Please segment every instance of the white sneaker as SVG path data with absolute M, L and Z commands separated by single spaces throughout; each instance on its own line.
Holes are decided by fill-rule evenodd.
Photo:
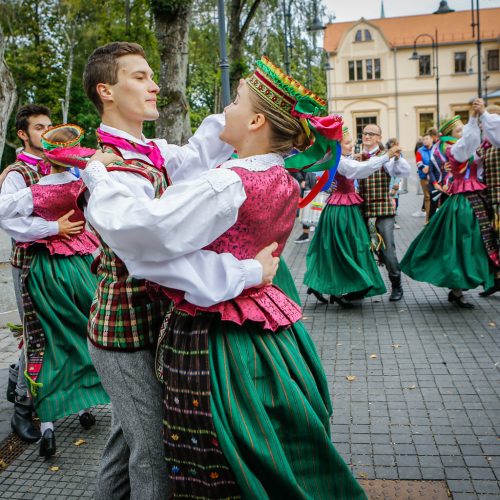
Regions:
M 425 211 L 418 210 L 418 211 L 412 214 L 412 217 L 425 217 L 426 215 Z

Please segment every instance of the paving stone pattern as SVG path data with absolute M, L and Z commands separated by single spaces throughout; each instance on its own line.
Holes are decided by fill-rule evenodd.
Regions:
M 485 299 L 478 297 L 478 289 L 466 293 L 477 308 L 473 310 L 461 310 L 447 302 L 447 291 L 403 277 L 404 297 L 400 303 L 388 303 L 388 295 L 365 300 L 360 310 L 342 310 L 336 305 L 319 305 L 312 296 L 307 297 L 302 281 L 308 244 L 296 245 L 290 241 L 285 250 L 285 256 L 303 299 L 304 319 L 322 359 L 329 383 L 334 407 L 332 435 L 337 448 L 359 477 L 365 479 L 445 480 L 455 500 L 496 499 L 500 498 L 500 368 L 500 295 Z M 83 431 L 74 416 L 56 424 L 58 452 L 55 458 L 46 461 L 39 459 L 37 446 L 33 445 L 0 474 L 0 498 L 47 499 L 91 497 L 101 451 L 108 433 L 110 420 L 109 409 L 101 406 L 96 412 L 98 423 L 93 430 Z M 395 231 L 400 256 L 423 225 L 423 219 L 410 217 L 422 202 L 422 197 L 412 193 L 401 196 L 399 223 L 402 229 Z M 5 336 L 0 329 L 0 400 L 4 397 L 8 362 L 15 360 L 15 345 L 6 341 L 8 354 L 2 356 Z M 0 431 L 8 413 L 12 408 L 0 403 Z M 78 447 L 73 444 L 80 437 L 87 442 Z M 293 236 L 299 236 L 301 229 L 297 223 Z M 350 375 L 357 377 L 352 382 L 345 378 Z

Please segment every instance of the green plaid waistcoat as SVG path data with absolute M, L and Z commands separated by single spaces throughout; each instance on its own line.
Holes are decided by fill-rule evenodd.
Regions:
M 395 216 L 394 207 L 389 193 L 389 189 L 391 177 L 382 166 L 382 168 L 367 178 L 359 181 L 359 194 L 364 200 L 362 207 L 364 218 L 388 216 Z M 383 155 L 383 152 L 378 152 L 377 156 Z
M 22 175 L 27 187 L 35 184 L 42 178 L 42 174 L 20 160 L 16 160 L 11 168 L 10 172 L 17 172 Z M 13 244 L 10 260 L 11 265 L 18 268 L 22 268 L 23 264 L 26 254 L 26 249 L 20 247 L 15 243 Z
M 487 194 L 492 204 L 500 204 L 500 148 L 489 147 L 484 151 L 483 160 L 485 182 L 487 186 Z
M 130 276 L 125 264 L 100 237 L 100 254 L 94 263 L 93 268 L 97 265 L 98 288 L 91 307 L 88 332 L 89 339 L 93 344 L 106 349 L 134 351 L 155 346 L 167 307 L 166 298 L 159 296 L 154 300 L 148 292 L 146 280 L 138 280 Z M 128 159 L 126 163 L 107 166 L 108 171 L 122 171 L 144 176 L 151 182 L 154 188 L 156 198 L 161 195 L 170 182 L 164 173 L 146 163 Z

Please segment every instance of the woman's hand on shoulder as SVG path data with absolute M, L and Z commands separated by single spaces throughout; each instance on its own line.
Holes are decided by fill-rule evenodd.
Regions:
M 98 161 L 102 163 L 102 164 L 106 166 L 112 163 L 120 162 L 124 161 L 122 160 L 124 159 L 114 153 L 106 153 L 99 150 L 95 152 L 93 156 L 89 158 L 89 162 L 94 161 Z

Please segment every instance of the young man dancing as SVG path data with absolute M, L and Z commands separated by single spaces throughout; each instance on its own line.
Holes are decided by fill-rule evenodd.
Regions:
M 204 192 L 222 191 L 229 200 L 238 195 L 234 180 L 228 177 L 222 184 L 205 177 L 198 181 L 201 172 L 217 166 L 230 156 L 233 148 L 218 139 L 224 123 L 221 115 L 207 118 L 186 146 L 178 147 L 161 140 L 147 141 L 142 134 L 143 121 L 158 119 L 156 101 L 159 90 L 141 47 L 134 43 L 116 42 L 96 49 L 88 60 L 84 73 L 84 89 L 102 116 L 102 124 L 96 133 L 103 150 L 119 156 L 121 160 L 108 165 L 109 180 L 132 191 L 137 199 L 146 203 L 161 197 L 160 204 L 169 206 L 168 213 L 160 210 L 161 222 L 157 236 L 164 244 L 156 254 L 150 253 L 149 265 L 154 266 L 164 258 L 164 251 L 171 251 L 172 261 L 160 267 L 162 274 L 175 286 L 181 285 L 189 293 L 190 283 L 206 284 L 198 301 L 218 302 L 221 293 L 234 297 L 245 288 L 271 280 L 277 265 L 269 250 L 258 260 L 239 261 L 229 255 L 220 255 L 206 251 L 193 252 L 197 247 L 191 239 L 190 224 L 203 224 L 204 220 L 189 219 L 190 208 L 183 193 L 198 189 L 197 203 L 202 205 Z M 162 389 L 154 374 L 154 353 L 161 324 L 167 305 L 163 297 L 151 298 L 144 280 L 132 278 L 122 260 L 129 248 L 140 251 L 149 247 L 148 241 L 141 238 L 141 228 L 158 221 L 156 215 L 132 210 L 120 195 L 120 190 L 101 189 L 106 179 L 97 182 L 83 171 L 82 176 L 88 185 L 86 216 L 100 237 L 101 245 L 97 268 L 98 291 L 91 309 L 89 325 L 89 349 L 97 371 L 112 403 L 112 431 L 103 454 L 96 490 L 96 498 L 103 499 L 128 497 L 142 500 L 168 498 L 167 471 L 163 456 L 162 423 Z M 237 216 L 222 203 L 206 210 L 224 210 L 228 225 Z M 206 224 L 203 238 L 209 243 L 221 229 Z M 167 196 L 160 197 L 171 181 L 185 181 L 190 178 L 196 179 L 172 187 Z M 193 265 L 201 259 L 205 266 Z M 195 270 L 203 268 L 203 275 Z M 102 152 L 95 156 L 102 159 Z

